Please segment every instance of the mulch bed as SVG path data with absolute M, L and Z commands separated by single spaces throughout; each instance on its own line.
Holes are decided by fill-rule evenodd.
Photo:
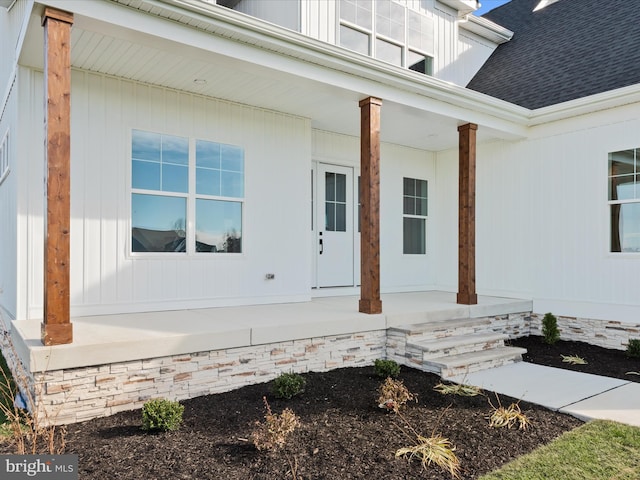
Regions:
M 397 415 L 386 412 L 377 406 L 377 389 L 381 380 L 375 376 L 373 366 L 306 374 L 307 386 L 303 394 L 288 401 L 275 399 L 271 393 L 271 383 L 249 386 L 230 392 L 185 401 L 184 423 L 178 431 L 158 434 L 148 434 L 141 431 L 141 411 L 128 412 L 69 426 L 66 453 L 79 453 L 79 478 L 84 480 L 101 479 L 162 479 L 271 480 L 292 478 L 291 465 L 296 465 L 297 479 L 364 479 L 391 480 L 420 478 L 439 480 L 451 477 L 434 465 L 424 470 L 418 461 L 411 462 L 393 455 L 398 448 L 411 445 L 412 435 Z M 461 463 L 461 479 L 475 479 L 532 450 L 581 424 L 578 419 L 523 402 L 519 406 L 532 423 L 528 430 L 489 427 L 488 420 L 491 409 L 489 398 L 496 405 L 495 395 L 485 392 L 486 396 L 466 397 L 439 394 L 432 389 L 440 380 L 437 376 L 403 367 L 400 376 L 410 391 L 418 395 L 418 403 L 408 404 L 404 415 L 416 431 L 426 436 L 439 432 L 454 444 Z M 637 360 L 629 360 L 622 351 L 613 351 L 574 342 L 559 342 L 553 346 L 544 345 L 539 336 L 510 342 L 529 348 L 528 360 L 548 365 L 639 381 L 638 377 L 625 372 L 640 370 Z M 293 434 L 285 449 L 279 453 L 258 452 L 248 439 L 256 422 L 264 419 L 263 395 L 267 397 L 274 413 L 289 407 L 299 416 L 302 424 Z M 572 366 L 562 362 L 560 354 L 581 356 L 588 361 L 588 365 Z M 506 406 L 515 399 L 500 397 L 502 405 Z
M 640 358 L 631 358 L 627 356 L 625 351 L 605 348 L 581 342 L 569 341 L 559 341 L 553 345 L 545 344 L 541 336 L 529 336 L 510 341 L 510 345 L 527 348 L 528 352 L 523 356 L 523 360 L 533 363 L 587 373 L 617 378 L 634 382 L 640 382 Z M 572 365 L 563 361 L 562 356 L 576 355 L 584 359 L 588 363 L 585 365 Z M 636 372 L 637 374 L 628 372 Z

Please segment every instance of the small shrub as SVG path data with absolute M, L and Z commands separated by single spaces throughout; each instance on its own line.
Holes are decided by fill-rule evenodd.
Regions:
M 408 390 L 401 380 L 395 380 L 388 376 L 385 381 L 380 386 L 378 390 L 379 392 L 378 403 L 379 407 L 398 413 L 402 407 L 404 407 L 408 401 L 417 401 L 417 396 Z
M 630 357 L 636 358 L 640 358 L 640 339 L 629 339 L 626 351 L 626 354 Z
M 289 399 L 304 392 L 304 389 L 306 385 L 306 381 L 300 374 L 294 373 L 283 373 L 274 380 L 273 391 L 274 395 L 278 398 Z
M 560 334 L 559 330 L 557 326 L 557 318 L 551 313 L 546 313 L 543 318 L 542 323 L 542 333 L 544 337 L 544 342 L 551 345 L 555 344 L 560 338 Z
M 165 399 L 155 399 L 147 402 L 143 405 L 142 412 L 142 428 L 146 431 L 172 431 L 176 430 L 180 427 L 184 410 L 184 406 L 178 402 Z
M 289 436 L 300 424 L 299 419 L 291 409 L 285 409 L 279 414 L 274 414 L 271 409 L 266 397 L 262 397 L 266 410 L 264 422 L 256 421 L 256 427 L 251 434 L 251 439 L 255 447 L 259 450 L 277 450 L 285 446 Z
M 400 372 L 400 366 L 395 360 L 376 359 L 374 363 L 374 369 L 377 376 L 381 378 L 385 378 L 389 377 L 393 378 L 397 378 Z

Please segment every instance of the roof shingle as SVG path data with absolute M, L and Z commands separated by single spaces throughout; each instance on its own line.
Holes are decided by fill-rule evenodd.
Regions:
M 541 0 L 510 0 L 512 1 L 487 13 L 484 17 L 513 31 L 514 35 L 511 41 L 499 46 L 470 82 L 468 88 L 532 109 L 543 107 L 631 85 L 640 83 L 640 8 L 635 0 L 560 0 L 538 11 L 532 11 Z

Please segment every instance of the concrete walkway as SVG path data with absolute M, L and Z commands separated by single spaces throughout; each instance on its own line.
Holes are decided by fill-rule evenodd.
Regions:
M 454 382 L 468 384 L 540 405 L 553 410 L 572 415 L 585 421 L 593 419 L 606 419 L 640 427 L 640 383 L 582 373 L 523 362 L 446 379 Z

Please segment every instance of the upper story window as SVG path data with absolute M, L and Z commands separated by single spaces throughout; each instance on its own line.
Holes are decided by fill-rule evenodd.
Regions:
M 611 237 L 610 238 L 610 252 L 640 252 L 640 148 L 627 150 L 609 153 L 608 165 L 609 169 L 608 175 Z
M 132 130 L 132 191 L 131 196 L 132 252 L 175 252 L 182 253 L 209 252 L 241 253 L 242 215 L 244 192 L 244 153 L 241 147 L 202 140 L 143 131 Z
M 408 178 L 403 178 L 403 254 L 426 254 L 426 220 L 428 212 L 427 180 Z
M 8 175 L 9 171 L 9 133 L 8 130 L 0 142 L 0 182 L 1 184 Z
M 339 44 L 344 47 L 366 55 L 428 75 L 433 75 L 434 29 L 432 19 L 391 0 L 340 0 L 340 15 Z

